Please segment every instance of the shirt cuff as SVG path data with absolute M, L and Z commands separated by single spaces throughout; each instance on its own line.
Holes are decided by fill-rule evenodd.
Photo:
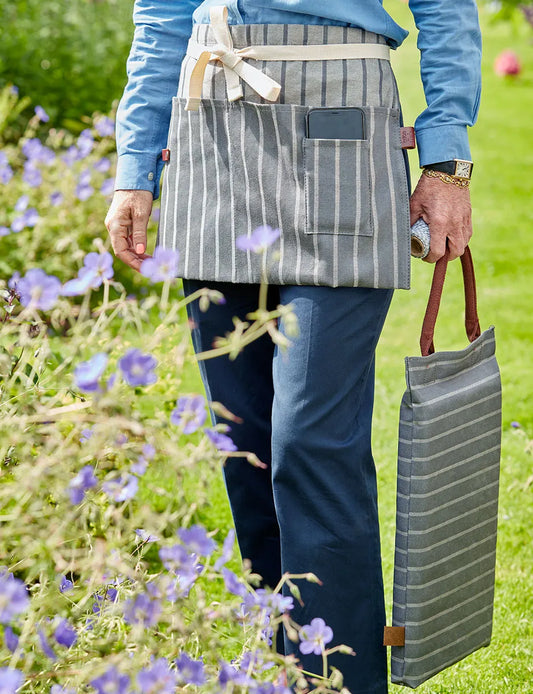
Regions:
M 424 128 L 416 131 L 417 146 L 419 154 L 419 162 L 421 167 L 438 162 L 449 161 L 455 159 L 471 160 L 471 156 L 468 138 L 467 127 L 462 125 L 444 125 Z
M 151 153 L 141 153 L 137 154 L 125 153 L 118 156 L 114 190 L 146 190 L 152 193 L 154 200 L 159 197 L 159 184 L 163 163 L 160 157 Z

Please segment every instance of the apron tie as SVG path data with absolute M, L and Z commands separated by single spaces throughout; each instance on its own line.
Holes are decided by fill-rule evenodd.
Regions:
M 188 96 L 185 110 L 197 110 L 201 99 L 201 94 L 206 65 L 211 60 L 219 60 L 223 66 L 226 81 L 228 100 L 233 101 L 243 98 L 243 92 L 239 77 L 241 78 L 255 90 L 260 96 L 269 101 L 275 101 L 278 97 L 282 86 L 260 70 L 243 61 L 238 49 L 234 49 L 231 35 L 227 22 L 228 10 L 226 6 L 216 6 L 210 8 L 210 23 L 214 33 L 217 44 L 206 49 L 194 41 L 190 40 L 187 53 L 198 59 L 191 73 Z
M 225 75 L 228 100 L 235 101 L 243 97 L 243 91 L 240 79 L 244 80 L 251 88 L 267 101 L 277 101 L 281 90 L 281 85 L 259 69 L 246 62 L 243 58 L 274 61 L 286 60 L 299 61 L 350 59 L 377 59 L 390 60 L 390 49 L 388 45 L 380 44 L 344 44 L 280 45 L 248 46 L 235 50 L 227 21 L 228 11 L 227 6 L 215 6 L 210 8 L 210 24 L 217 44 L 207 47 L 202 45 L 193 39 L 189 39 L 187 53 L 197 60 L 191 72 L 185 110 L 197 111 L 200 104 L 205 70 L 208 62 L 214 60 L 222 63 Z

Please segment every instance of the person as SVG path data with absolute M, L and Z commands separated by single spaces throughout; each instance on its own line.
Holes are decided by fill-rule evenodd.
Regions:
M 336 58 L 339 43 L 361 45 L 398 48 L 407 35 L 376 0 L 203 0 L 135 0 L 135 34 L 127 65 L 128 79 L 117 113 L 118 162 L 114 196 L 105 221 L 116 256 L 137 271 L 147 255 L 146 228 L 165 162 L 161 152 L 169 145 L 172 166 L 165 175 L 167 218 L 158 231 L 158 243 L 179 248 L 185 296 L 204 285 L 219 289 L 227 301 L 202 313 L 194 302 L 188 305 L 194 350 L 209 350 L 215 337 L 232 329 L 232 316 L 243 318 L 257 307 L 258 276 L 243 273 L 251 252 L 239 255 L 230 248 L 219 259 L 214 250 L 245 228 L 250 232 L 252 214 L 281 228 L 280 261 L 268 289 L 268 307 L 291 303 L 300 327 L 285 356 L 266 335 L 249 345 L 232 361 L 224 357 L 199 362 L 208 399 L 220 401 L 243 422 L 231 422 L 231 437 L 239 450 L 254 452 L 268 466 L 265 470 L 233 457 L 223 468 L 241 554 L 263 578 L 264 585 L 275 586 L 283 573 L 315 572 L 323 584 L 298 582 L 303 602 L 291 614 L 300 625 L 320 616 L 333 629 L 333 644 L 346 643 L 357 655 L 334 654 L 330 663 L 342 671 L 345 685 L 353 694 L 382 694 L 387 691 L 387 667 L 383 636 L 385 620 L 375 470 L 370 444 L 374 386 L 374 353 L 396 283 L 329 274 L 355 265 L 358 250 L 378 242 L 380 233 L 399 245 L 402 256 L 409 222 L 424 218 L 431 230 L 431 248 L 426 260 L 432 264 L 449 249 L 450 260 L 461 256 L 472 234 L 468 183 L 472 170 L 467 130 L 476 120 L 479 102 L 481 41 L 475 0 L 410 0 L 410 5 L 419 31 L 420 69 L 428 106 L 414 123 L 422 174 L 409 200 L 407 194 L 407 171 L 398 169 L 396 130 L 385 130 L 399 108 L 395 81 L 388 60 L 350 53 L 350 59 Z M 342 176 L 335 168 L 335 186 L 347 180 L 355 192 L 335 203 L 335 225 L 347 209 L 359 219 L 355 235 L 325 229 L 297 231 L 296 248 L 338 248 L 333 264 L 315 255 L 315 274 L 295 276 L 292 262 L 281 262 L 290 252 L 294 229 L 312 214 L 330 215 L 323 194 L 310 206 L 308 189 L 321 165 L 305 173 L 305 204 L 299 199 L 302 185 L 301 155 L 305 109 L 315 107 L 361 106 L 367 116 L 371 146 L 389 143 L 381 159 L 370 152 L 363 184 L 371 182 L 373 196 L 392 161 L 390 202 L 361 197 L 349 159 Z M 237 80 L 237 110 L 228 111 L 222 103 L 232 67 L 211 61 L 203 76 L 201 99 L 192 98 L 192 74 L 202 51 L 219 50 L 220 37 L 240 47 L 267 43 L 292 45 L 303 52 L 311 43 L 329 45 L 313 60 L 249 60 L 279 87 L 276 97 L 261 95 L 245 80 Z M 289 151 L 280 139 L 257 145 L 267 120 L 252 121 L 252 112 L 274 119 L 283 130 L 287 112 L 293 113 L 297 135 L 288 133 Z M 283 633 L 275 645 L 280 652 L 297 654 L 307 672 L 322 673 L 321 656 L 304 654 Z M 220 174 L 222 146 L 239 157 Z M 233 150 L 237 113 L 248 120 L 240 133 L 244 138 Z M 269 184 L 272 195 L 253 189 L 250 170 L 259 166 L 256 185 Z M 294 166 L 294 178 L 281 157 L 271 159 L 273 151 L 285 152 Z M 360 144 L 344 144 L 357 158 L 365 151 Z M 306 140 L 306 155 L 326 146 Z M 198 162 L 207 182 L 203 188 L 193 168 Z M 230 178 L 238 165 L 243 167 L 237 182 Z M 203 98 L 199 121 L 191 118 Z M 257 104 L 281 104 L 261 111 Z M 272 162 L 278 162 L 278 178 L 272 173 Z M 191 52 L 190 34 L 199 52 Z M 383 223 L 381 208 L 391 212 Z M 221 187 L 230 192 L 222 200 Z

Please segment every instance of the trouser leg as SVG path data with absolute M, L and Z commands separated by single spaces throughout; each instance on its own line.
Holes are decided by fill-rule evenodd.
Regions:
M 393 291 L 357 288 L 300 287 L 280 287 L 281 304 L 291 303 L 298 318 L 301 332 L 285 356 L 276 348 L 273 367 L 274 395 L 272 418 L 272 466 L 274 497 L 281 534 L 282 572 L 298 573 L 313 571 L 324 585 L 298 581 L 304 605 L 295 607 L 293 617 L 301 625 L 308 623 L 315 617 L 322 617 L 333 630 L 334 638 L 329 647 L 343 642 L 356 650 L 356 656 L 336 654 L 329 661 L 343 672 L 346 685 L 353 694 L 387 692 L 386 653 L 381 641 L 385 623 L 375 469 L 371 451 L 371 423 L 374 383 L 374 352 Z M 307 671 L 322 673 L 322 659 L 317 655 L 301 655 L 297 645 L 285 638 L 285 653 L 295 652 Z
M 272 366 L 274 347 L 270 336 L 266 335 L 251 343 L 232 361 L 225 356 L 198 362 L 208 399 L 220 402 L 243 420 L 240 425 L 217 416 L 215 422 L 227 422 L 231 427 L 229 434 L 239 450 L 252 451 L 268 466 L 267 470 L 255 467 L 244 458 L 229 457 L 223 469 L 225 482 L 242 557 L 251 560 L 253 570 L 262 575 L 264 584 L 275 587 L 281 577 L 280 560 L 279 531 L 273 500 L 271 478 L 271 412 L 273 395 Z M 208 282 L 183 279 L 185 296 L 203 287 L 216 288 L 224 294 L 227 303 L 220 305 L 211 305 L 206 312 L 200 311 L 197 300 L 188 305 L 188 316 L 193 321 L 192 334 L 193 344 L 196 352 L 212 349 L 213 339 L 233 329 L 232 316 L 243 318 L 258 307 L 259 285 Z M 270 288 L 268 300 L 273 308 L 279 303 L 277 290 Z

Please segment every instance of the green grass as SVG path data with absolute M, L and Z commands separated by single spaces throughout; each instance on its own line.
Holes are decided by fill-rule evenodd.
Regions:
M 533 34 L 526 25 L 492 24 L 482 16 L 484 43 L 482 104 L 477 125 L 471 131 L 471 145 L 475 167 L 472 188 L 474 235 L 471 245 L 477 273 L 481 328 L 496 325 L 497 349 L 504 389 L 502 466 L 494 630 L 491 646 L 475 653 L 419 688 L 420 693 L 523 693 L 533 691 L 531 614 L 533 605 L 531 548 L 533 541 L 529 520 L 532 503 L 531 455 L 525 450 L 533 429 L 533 411 L 528 397 L 533 381 L 531 354 L 533 339 L 530 284 L 533 267 L 531 232 L 533 225 L 533 149 L 531 145 L 531 114 L 533 110 Z M 391 611 L 395 513 L 397 427 L 400 400 L 405 387 L 403 356 L 419 354 L 418 339 L 433 267 L 414 260 L 411 292 L 397 291 L 378 350 L 374 434 L 374 453 L 378 470 L 384 571 L 389 620 Z M 407 6 L 395 0 L 386 3 L 396 20 L 412 32 L 394 59 L 406 124 L 412 124 L 425 103 L 418 75 L 418 56 L 414 26 Z M 467 345 L 462 322 L 463 298 L 459 263 L 453 263 L 449 270 L 436 333 L 436 349 L 460 349 Z M 211 528 L 228 529 L 232 520 L 221 475 L 214 477 L 201 469 L 197 473 L 209 490 L 210 504 L 200 518 Z M 525 68 L 517 80 L 497 78 L 491 69 L 495 56 L 506 47 L 518 51 Z M 201 391 L 198 371 L 190 371 L 184 380 L 182 392 Z M 418 164 L 416 153 L 411 153 L 413 180 L 416 184 Z M 522 430 L 512 430 L 509 423 L 519 420 Z M 195 493 L 191 484 L 191 503 Z

